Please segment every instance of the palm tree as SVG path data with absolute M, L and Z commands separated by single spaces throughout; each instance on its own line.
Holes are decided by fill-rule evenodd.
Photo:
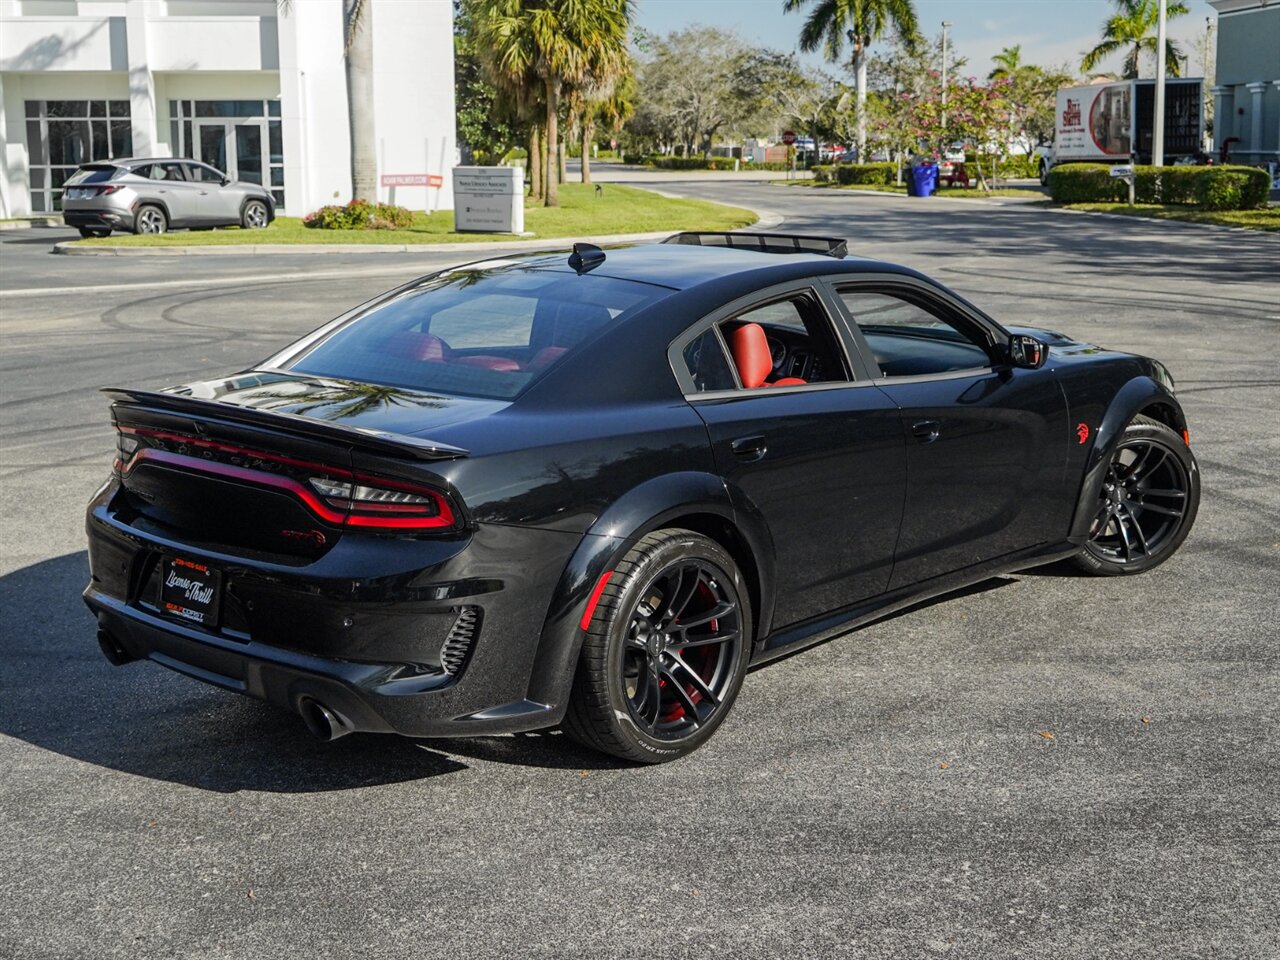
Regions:
M 1017 80 L 1028 67 L 1021 62 L 1021 44 L 1010 47 L 1003 48 L 1000 53 L 993 56 L 992 60 L 995 66 L 988 76 L 988 80 Z
M 839 62 L 846 38 L 852 47 L 852 65 L 855 75 L 858 117 L 857 130 L 857 155 L 859 164 L 864 162 L 866 138 L 865 107 L 867 92 L 867 49 L 871 43 L 881 38 L 890 25 L 908 47 L 914 46 L 919 34 L 917 18 L 912 0 L 812 0 L 814 5 L 800 32 L 800 47 L 807 53 L 822 47 L 829 62 Z M 810 0 L 784 0 L 784 12 L 800 11 Z
M 626 41 L 633 9 L 632 0 L 481 0 L 477 18 L 497 71 L 516 83 L 525 83 L 532 72 L 543 86 L 546 119 L 542 129 L 546 144 L 545 179 L 545 206 L 558 206 L 558 180 L 559 118 L 562 97 L 567 85 L 586 86 L 593 77 L 608 75 L 617 61 L 626 56 Z
M 1158 0 L 1113 0 L 1118 11 L 1103 24 L 1101 41 L 1083 56 L 1080 69 L 1087 74 L 1094 71 L 1101 61 L 1117 52 L 1125 51 L 1122 73 L 1122 79 L 1137 79 L 1140 74 L 1140 62 L 1143 52 L 1155 55 L 1157 48 Z M 1180 77 L 1185 58 L 1177 44 L 1171 39 L 1166 39 L 1167 74 L 1173 77 Z M 1183 2 L 1171 2 L 1167 8 L 1167 19 L 1171 20 L 1190 12 Z

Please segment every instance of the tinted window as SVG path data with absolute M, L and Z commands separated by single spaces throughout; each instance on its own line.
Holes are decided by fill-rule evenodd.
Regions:
M 709 330 L 689 343 L 683 350 L 683 358 L 690 376 L 697 391 L 701 392 L 736 389 L 737 385 L 723 349 L 713 330 Z
M 989 366 L 991 361 L 979 335 L 959 318 L 949 318 L 935 305 L 928 305 L 904 292 L 900 294 L 868 290 L 842 289 L 839 295 L 863 335 L 882 374 L 887 377 L 926 375 Z
M 186 180 L 180 163 L 169 162 L 152 164 L 135 169 L 135 173 L 148 179 L 160 181 L 181 181 Z
M 804 293 L 753 308 L 719 325 L 743 386 L 750 389 L 819 383 L 848 381 L 842 350 L 826 312 L 810 294 Z
M 184 165 L 186 169 L 188 178 L 196 182 L 202 182 L 220 184 L 223 178 L 222 174 L 209 167 L 197 164 L 188 163 Z
M 93 168 L 82 168 L 66 181 L 66 186 L 107 182 L 120 172 L 116 167 L 97 167 Z
M 285 367 L 296 372 L 398 386 L 430 392 L 503 399 L 511 399 L 567 353 L 624 316 L 670 293 L 667 289 L 608 277 L 519 269 L 455 271 L 425 283 L 374 308 L 342 326 Z

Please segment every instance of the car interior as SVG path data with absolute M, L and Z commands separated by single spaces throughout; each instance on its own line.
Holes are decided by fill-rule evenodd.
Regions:
M 728 347 L 743 389 L 757 389 L 849 380 L 834 333 L 824 311 L 810 296 L 801 296 L 786 299 L 752 309 L 720 325 L 720 330 Z
M 976 341 L 978 335 L 964 332 L 959 323 L 941 317 L 933 310 L 902 295 L 860 289 L 840 291 L 841 299 L 861 332 L 884 377 L 924 376 L 989 366 L 992 361 L 986 349 Z

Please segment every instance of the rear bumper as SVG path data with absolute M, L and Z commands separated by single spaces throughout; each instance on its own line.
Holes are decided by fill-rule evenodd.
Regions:
M 93 227 L 119 229 L 129 229 L 132 225 L 132 217 L 127 213 L 111 209 L 89 210 L 70 210 L 64 209 L 62 214 L 65 224 L 72 227 Z
M 149 660 L 203 682 L 300 712 L 310 700 L 335 713 L 347 729 L 419 737 L 448 737 L 528 731 L 554 725 L 564 715 L 564 696 L 536 703 L 527 699 L 548 601 L 563 564 L 551 558 L 571 553 L 577 537 L 513 527 L 479 526 L 469 540 L 449 542 L 345 535 L 320 561 L 293 568 L 175 543 L 123 523 L 109 509 L 114 484 L 108 484 L 90 505 L 87 521 L 91 578 L 83 598 L 109 642 L 128 659 Z M 151 593 L 159 563 L 165 556 L 184 556 L 220 569 L 224 583 L 224 614 L 216 630 L 179 622 L 163 614 Z M 466 610 L 476 626 L 462 658 L 444 669 L 443 641 L 453 638 Z

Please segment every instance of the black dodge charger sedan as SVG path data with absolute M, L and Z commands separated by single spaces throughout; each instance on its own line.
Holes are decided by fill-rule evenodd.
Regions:
M 119 456 L 87 511 L 92 579 L 84 595 L 111 663 L 146 658 L 197 679 L 293 709 L 324 740 L 357 730 L 440 737 L 524 731 L 558 725 L 585 744 L 636 762 L 664 762 L 694 750 L 725 720 L 748 669 L 906 605 L 997 574 L 1071 557 L 1094 574 L 1139 574 L 1173 555 L 1194 522 L 1201 487 L 1183 413 L 1164 365 L 1032 328 L 1002 325 L 935 281 L 899 265 L 845 256 L 843 241 L 766 234 L 679 234 L 660 244 L 486 261 L 431 274 L 353 309 L 244 373 L 157 391 L 110 390 Z

